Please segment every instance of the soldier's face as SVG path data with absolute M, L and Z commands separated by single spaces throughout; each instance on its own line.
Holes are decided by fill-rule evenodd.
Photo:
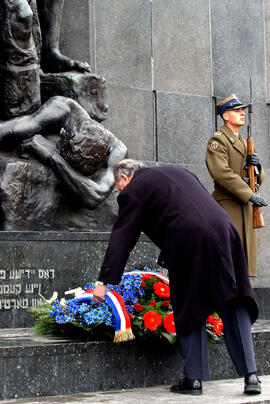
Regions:
M 228 123 L 234 126 L 243 126 L 245 123 L 245 113 L 244 109 L 240 108 L 241 109 L 230 110 L 226 111 L 223 115 L 223 116 L 227 123 Z

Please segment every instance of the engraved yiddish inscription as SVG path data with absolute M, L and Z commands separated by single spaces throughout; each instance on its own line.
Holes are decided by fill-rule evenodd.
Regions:
M 9 269 L 0 268 L 0 310 L 20 309 L 24 309 L 26 310 L 33 307 L 38 307 L 41 299 L 39 294 L 42 294 L 42 290 L 46 285 L 49 282 L 55 278 L 55 269 L 32 269 L 27 268 Z

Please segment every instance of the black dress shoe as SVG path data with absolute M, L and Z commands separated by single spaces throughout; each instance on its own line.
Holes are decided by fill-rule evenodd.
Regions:
M 171 386 L 170 391 L 170 392 L 182 394 L 200 395 L 203 393 L 201 380 L 193 379 L 189 379 L 185 377 L 184 379 L 180 380 L 180 382 L 176 385 Z
M 245 376 L 245 382 L 244 393 L 247 394 L 260 394 L 261 392 L 261 388 L 260 381 L 255 373 L 251 374 L 249 374 Z

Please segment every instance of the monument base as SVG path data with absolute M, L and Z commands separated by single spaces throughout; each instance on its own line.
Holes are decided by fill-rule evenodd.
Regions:
M 0 328 L 32 327 L 33 322 L 28 309 L 39 305 L 40 300 L 39 293 L 47 299 L 51 297 L 54 291 L 58 292 L 60 298 L 64 296 L 65 291 L 79 287 L 83 287 L 87 282 L 96 280 L 102 263 L 110 233 L 106 232 L 0 232 Z M 159 251 L 146 236 L 142 236 L 130 256 L 125 270 L 140 269 L 149 269 L 162 270 L 156 263 Z
M 15 329 L 0 331 L 0 372 L 2 376 L 0 382 L 0 399 L 7 399 L 86 392 L 133 388 L 160 385 L 168 385 L 178 382 L 183 373 L 179 354 L 174 350 L 156 347 L 151 344 L 143 345 L 137 342 L 133 342 L 116 344 L 108 342 L 91 342 L 68 340 L 58 338 L 39 336 L 33 333 L 32 329 Z M 258 374 L 270 374 L 270 363 L 265 359 L 270 349 L 270 321 L 259 320 L 253 328 L 254 346 L 258 370 Z M 227 379 L 237 377 L 236 372 L 228 355 L 224 341 L 220 343 L 213 343 L 209 349 L 211 372 L 211 379 Z

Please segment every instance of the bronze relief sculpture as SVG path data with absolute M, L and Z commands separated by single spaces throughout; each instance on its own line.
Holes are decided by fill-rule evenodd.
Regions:
M 114 188 L 113 169 L 114 165 L 126 156 L 127 150 L 124 144 L 100 123 L 107 117 L 108 109 L 105 78 L 91 73 L 87 63 L 70 59 L 59 51 L 59 41 L 63 4 L 64 0 L 3 0 L 0 7 L 1 31 L 1 44 L 0 85 L 2 96 L 0 131 L 0 149 L 3 155 L 0 172 L 1 205 L 3 214 L 1 227 L 6 230 L 43 229 L 87 229 L 89 223 L 93 223 L 93 213 L 89 220 L 84 218 L 89 216 L 89 211 L 98 208 L 106 199 Z M 103 211 L 100 215 L 100 221 L 107 219 Z

